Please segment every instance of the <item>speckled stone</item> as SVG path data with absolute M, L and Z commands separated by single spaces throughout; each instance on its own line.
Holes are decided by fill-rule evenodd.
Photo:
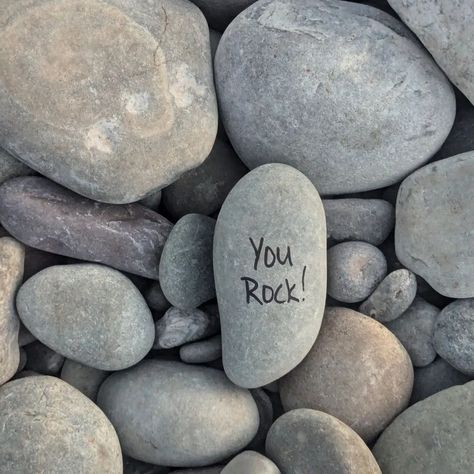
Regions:
M 226 1 L 218 0 L 190 0 L 194 3 L 202 10 L 211 27 L 219 31 L 224 31 L 228 25 L 236 16 L 250 5 L 257 0 L 224 0 Z
M 99 388 L 101 384 L 109 374 L 108 372 L 90 367 L 75 361 L 68 359 L 64 362 L 61 372 L 61 379 L 68 383 L 93 401 L 95 401 Z
M 69 385 L 57 378 L 46 376 L 34 376 L 13 381 L 0 388 L 0 425 L 4 427 L 0 432 L 0 474 L 25 473 L 46 473 L 50 474 L 81 473 L 122 474 L 122 454 L 118 438 L 111 424 L 102 411 L 86 397 Z
M 16 177 L 34 174 L 34 170 L 33 170 L 1 148 L 0 149 L 0 184 L 1 184 L 9 179 Z
M 43 177 L 24 177 L 11 180 L 0 187 L 0 222 L 14 236 L 27 245 L 46 251 L 79 259 L 101 263 L 132 273 L 154 279 L 158 279 L 160 255 L 166 240 L 172 228 L 172 224 L 165 218 L 149 209 L 137 204 L 123 206 L 98 203 L 78 195 Z
M 26 369 L 44 375 L 58 375 L 62 369 L 65 359 L 62 355 L 56 352 L 38 341 L 32 343 L 25 346 L 24 347 L 27 357 Z
M 0 68 L 3 80 L 0 89 L 0 145 L 40 173 L 89 198 L 110 203 L 128 203 L 136 201 L 176 180 L 182 173 L 202 163 L 211 150 L 217 132 L 217 111 L 211 63 L 208 26 L 200 10 L 189 1 L 157 0 L 150 2 L 139 0 L 55 0 L 39 3 L 28 0 L 4 0 L 0 14 L 1 33 L 4 44 L 13 46 L 0 51 Z M 33 43 L 29 39 L 32 30 L 37 40 Z
M 221 336 L 217 335 L 208 339 L 187 344 L 180 347 L 179 355 L 181 360 L 186 363 L 205 363 L 214 361 L 220 358 L 222 354 L 222 349 Z
M 220 473 L 224 474 L 281 474 L 277 466 L 268 458 L 257 452 L 246 450 L 234 457 L 224 468 Z
M 271 162 L 287 163 L 300 170 L 311 180 L 322 195 L 337 195 L 385 187 L 399 181 L 434 155 L 447 137 L 455 118 L 455 98 L 449 82 L 430 56 L 402 23 L 386 13 L 368 6 L 351 2 L 324 0 L 264 0 L 254 4 L 238 17 L 226 30 L 219 45 L 215 62 L 216 83 L 222 120 L 235 150 L 249 168 Z

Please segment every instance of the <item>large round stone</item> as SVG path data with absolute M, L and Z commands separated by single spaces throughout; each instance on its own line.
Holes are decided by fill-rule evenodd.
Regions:
M 393 184 L 428 160 L 440 147 L 450 131 L 455 115 L 455 101 L 451 86 L 432 59 L 403 24 L 384 12 L 368 6 L 350 2 L 323 0 L 264 0 L 256 3 L 239 15 L 224 33 L 216 55 L 216 84 L 223 121 L 234 148 L 245 164 L 251 168 L 269 162 L 289 163 L 309 177 L 321 194 L 341 194 L 379 188 Z
M 151 2 L 139 0 L 57 0 L 33 3 L 29 0 L 5 0 L 0 13 L 2 44 L 9 46 L 0 49 L 0 68 L 2 75 L 0 90 L 0 145 L 39 172 L 79 193 L 96 200 L 114 203 L 133 202 L 174 181 L 184 172 L 201 164 L 210 152 L 217 132 L 217 111 L 211 63 L 208 26 L 200 10 L 188 1 L 158 0 Z
M 229 378 L 238 385 L 251 388 L 259 387 L 278 379 L 301 362 L 312 346 L 318 334 L 324 309 L 326 286 L 326 232 L 323 206 L 317 191 L 308 179 L 294 168 L 280 164 L 269 164 L 258 168 L 243 177 L 229 194 L 219 214 L 214 237 L 214 274 L 221 321 L 224 368 Z
M 0 388 L 0 424 L 3 428 L 0 432 L 0 474 L 25 473 L 46 473 L 50 474 L 83 473 L 121 474 L 123 469 L 121 449 L 117 435 L 108 419 L 98 407 L 74 388 L 57 378 L 46 376 L 34 376 L 12 381 Z
M 44 344 L 68 358 L 97 369 L 108 370 L 119 370 L 132 366 L 141 360 L 151 348 L 154 340 L 155 331 L 152 315 L 139 291 L 128 278 L 116 270 L 96 264 L 74 264 L 69 265 L 49 267 L 29 279 L 20 289 L 17 296 L 17 306 L 20 317 L 27 328 Z
M 105 412 L 116 429 L 125 454 L 142 461 L 162 465 L 180 467 L 204 466 L 222 461 L 243 449 L 251 440 L 257 431 L 259 420 L 257 407 L 250 393 L 232 384 L 222 371 L 175 362 L 152 360 L 147 360 L 133 368 L 111 375 L 101 386 L 98 397 L 98 404 Z

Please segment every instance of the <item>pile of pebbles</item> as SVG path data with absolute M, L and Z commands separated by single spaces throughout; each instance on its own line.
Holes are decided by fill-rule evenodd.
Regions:
M 0 474 L 376 474 L 469 474 L 474 466 L 474 44 L 474 3 L 470 0 L 384 0 L 357 2 L 332 0 L 2 0 L 0 15 Z

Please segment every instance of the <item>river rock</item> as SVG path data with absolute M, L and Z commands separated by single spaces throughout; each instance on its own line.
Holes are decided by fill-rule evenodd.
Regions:
M 331 414 L 345 423 L 355 431 L 368 443 L 372 440 L 407 406 L 411 393 L 413 382 L 413 368 L 408 354 L 396 337 L 387 329 L 375 320 L 347 308 L 327 308 L 322 327 L 316 343 L 302 363 L 280 381 L 280 394 L 283 406 L 286 411 L 298 408 L 311 408 Z
M 228 25 L 236 16 L 250 5 L 257 0 L 227 0 L 223 2 L 222 0 L 190 0 L 194 3 L 202 10 L 211 27 L 221 32 L 225 30 Z
M 22 322 L 20 320 L 20 328 L 18 338 L 18 342 L 20 347 L 22 347 L 31 343 L 35 341 L 36 337 L 32 335 L 30 331 L 26 328 Z
M 101 263 L 132 273 L 154 279 L 158 278 L 160 257 L 163 247 L 172 227 L 169 221 L 153 211 L 138 204 L 131 204 L 123 206 L 98 203 L 78 195 L 42 177 L 24 177 L 11 180 L 0 187 L 0 222 L 14 236 L 27 245 L 46 251 L 79 259 Z
M 459 300 L 455 301 L 444 308 L 439 314 L 437 318 L 434 330 L 433 341 L 434 348 L 438 354 L 455 368 L 464 374 L 474 377 L 474 298 Z
M 32 342 L 34 343 L 29 344 L 24 347 L 27 357 L 26 369 L 45 375 L 58 375 L 62 368 L 65 361 L 65 358 L 61 355 L 38 341 Z
M 166 209 L 173 217 L 177 219 L 189 213 L 195 213 L 210 215 L 220 208 L 229 192 L 242 176 L 248 172 L 247 168 L 239 159 L 229 144 L 218 138 L 210 154 L 202 165 L 183 174 L 179 179 L 163 190 L 163 202 Z
M 25 251 L 23 245 L 9 237 L 2 237 L 0 240 L 0 386 L 11 378 L 16 373 L 19 366 L 20 358 L 20 348 L 18 339 L 19 335 L 20 321 L 15 306 L 15 298 L 17 290 L 21 283 L 23 278 L 24 262 Z
M 405 266 L 425 279 L 438 293 L 453 298 L 463 298 L 474 297 L 474 267 L 473 238 L 470 233 L 474 227 L 474 188 L 471 183 L 474 172 L 474 151 L 431 163 L 411 174 L 401 185 L 397 200 L 395 238 L 396 252 L 399 259 Z
M 251 168 L 270 162 L 286 163 L 300 170 L 311 180 L 322 195 L 337 195 L 385 187 L 398 181 L 428 160 L 439 148 L 447 137 L 455 118 L 455 98 L 449 83 L 432 59 L 402 23 L 386 13 L 368 6 L 349 2 L 325 0 L 265 0 L 254 4 L 238 17 L 225 32 L 219 45 L 215 62 L 216 83 L 222 119 L 234 148 L 244 163 Z
M 61 379 L 68 383 L 92 400 L 95 401 L 100 385 L 108 375 L 108 372 L 84 365 L 69 359 L 64 362 L 61 372 Z
M 105 370 L 121 370 L 137 363 L 148 353 L 152 346 L 154 338 L 154 330 L 153 319 L 144 299 L 129 279 L 116 270 L 96 264 L 75 264 L 47 268 L 29 279 L 20 289 L 17 296 L 17 306 L 20 317 L 29 330 L 42 342 L 64 356 L 94 368 Z
M 148 305 L 151 309 L 161 314 L 171 307 L 171 303 L 165 297 L 161 288 L 159 281 L 154 281 L 145 292 L 145 298 Z
M 331 247 L 328 251 L 328 294 L 333 298 L 339 301 L 347 303 L 356 303 L 364 300 L 374 291 L 385 276 L 387 272 L 387 262 L 382 252 L 376 247 L 370 244 L 363 242 L 344 242 Z
M 353 198 L 349 199 L 331 199 L 323 200 L 327 226 L 327 234 L 328 238 L 338 242 L 345 241 L 363 241 L 375 245 L 379 245 L 388 237 L 394 226 L 395 211 L 393 206 L 386 201 L 379 199 L 362 199 Z
M 220 211 L 214 236 L 214 271 L 217 297 L 221 318 L 224 368 L 228 377 L 238 385 L 250 388 L 260 387 L 279 378 L 296 366 L 306 356 L 318 334 L 324 309 L 326 286 L 326 230 L 323 206 L 317 191 L 305 176 L 293 168 L 280 164 L 269 164 L 258 168 L 243 177 L 230 193 Z
M 366 301 L 363 302 L 359 308 L 360 312 L 372 317 L 381 322 L 387 322 L 392 321 L 400 317 L 411 305 L 416 295 L 417 289 L 417 283 L 416 276 L 411 272 L 405 269 L 401 269 L 393 272 L 386 276 Z
M 74 388 L 57 378 L 46 376 L 34 376 L 13 381 L 0 388 L 0 425 L 4 428 L 0 432 L 0 474 L 21 473 L 46 473 L 50 474 L 83 473 L 122 474 L 122 454 L 118 438 L 110 422 L 98 407 Z
M 281 474 L 277 466 L 268 458 L 257 452 L 247 450 L 239 454 L 228 463 L 220 473 L 224 474 Z
M 467 97 L 474 105 L 474 60 L 470 46 L 474 41 L 474 28 L 472 21 L 474 14 L 474 5 L 470 2 L 443 0 L 388 0 L 390 5 L 394 9 L 404 22 L 418 37 L 450 79 Z
M 257 431 L 259 420 L 256 404 L 248 391 L 235 386 L 227 379 L 222 371 L 175 362 L 152 360 L 147 360 L 130 369 L 111 375 L 101 386 L 98 397 L 98 404 L 109 418 L 117 431 L 124 453 L 136 459 L 154 464 L 176 467 L 199 467 L 219 462 L 237 453 L 249 443 Z
M 181 346 L 179 353 L 181 360 L 186 363 L 205 363 L 214 361 L 220 358 L 222 354 L 221 335 L 217 335 L 209 339 L 195 342 Z
M 290 411 L 278 418 L 272 426 L 267 437 L 266 448 L 267 453 L 285 474 L 307 474 L 320 473 L 343 474 L 382 474 L 372 454 L 361 438 L 350 428 L 335 417 L 325 413 L 309 409 L 299 409 Z
M 251 393 L 257 405 L 260 421 L 258 430 L 255 436 L 251 442 L 247 447 L 248 448 L 256 451 L 263 452 L 268 431 L 273 423 L 274 417 L 274 410 L 272 401 L 263 388 L 251 389 Z
M 396 336 L 406 349 L 415 367 L 423 367 L 433 362 L 436 357 L 436 352 L 433 346 L 433 333 L 436 319 L 439 313 L 439 309 L 425 301 L 424 299 L 417 297 L 405 313 L 400 317 L 386 324 L 386 327 Z
M 157 211 L 160 205 L 162 197 L 162 192 L 163 191 L 159 190 L 153 192 L 147 196 L 143 199 L 139 201 L 140 204 L 151 209 L 155 211 Z
M 474 431 L 472 427 L 474 423 L 474 412 L 472 408 L 474 401 L 474 382 L 460 386 L 452 387 L 434 395 L 414 405 L 399 415 L 389 427 L 382 434 L 375 446 L 373 452 L 384 474 L 411 474 L 428 473 L 432 474 L 463 473 L 471 472 L 474 461 Z
M 215 289 L 212 259 L 213 238 L 216 221 L 208 216 L 197 214 L 188 214 L 180 219 L 172 229 L 164 246 L 159 265 L 159 279 L 162 291 L 166 298 L 173 306 L 185 310 L 191 310 L 214 298 L 215 298 Z
M 1 148 L 0 149 L 0 184 L 12 178 L 27 175 L 34 174 L 34 170 L 33 170 Z
M 178 347 L 184 344 L 202 339 L 216 334 L 219 330 L 219 316 L 211 312 L 194 309 L 189 311 L 171 307 L 155 324 L 155 341 L 153 347 L 156 349 L 169 349 L 174 347 Z
M 4 43 L 13 46 L 0 53 L 0 68 L 4 74 L 0 91 L 0 145 L 39 172 L 80 194 L 99 201 L 121 204 L 136 201 L 176 180 L 182 173 L 201 164 L 208 155 L 214 142 L 217 129 L 217 111 L 211 63 L 208 25 L 197 7 L 186 1 L 157 0 L 150 3 L 139 0 L 114 1 L 76 0 L 50 2 L 32 5 L 29 0 L 6 0 L 0 13 L 1 32 Z M 33 47 L 30 34 L 34 28 L 36 40 Z

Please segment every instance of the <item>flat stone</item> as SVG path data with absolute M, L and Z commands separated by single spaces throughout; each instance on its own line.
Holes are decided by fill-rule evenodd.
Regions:
M 327 232 L 328 238 L 338 242 L 347 241 L 363 241 L 378 246 L 388 237 L 394 226 L 395 214 L 394 208 L 389 202 L 379 199 L 365 199 L 351 198 L 349 199 L 331 199 L 323 200 L 323 204 L 326 216 Z
M 367 442 L 372 441 L 392 420 L 395 416 L 407 407 L 413 384 L 413 368 L 408 354 L 396 337 L 386 328 L 373 319 L 346 308 L 327 308 L 321 330 L 316 343 L 302 363 L 280 381 L 280 396 L 285 411 L 301 408 L 309 408 L 322 411 L 334 416 L 352 428 Z
M 185 310 L 191 310 L 214 298 L 215 298 L 215 289 L 212 259 L 213 259 L 213 240 L 216 221 L 208 216 L 197 214 L 188 214 L 180 219 L 172 229 L 164 246 L 159 265 L 159 279 L 162 291 L 167 300 L 175 307 Z
M 35 372 L 39 374 L 55 376 L 59 374 L 66 359 L 61 355 L 38 341 L 32 343 L 25 346 L 24 347 L 27 357 L 26 369 Z
M 257 452 L 247 450 L 239 454 L 230 461 L 220 473 L 224 474 L 281 474 L 277 466 L 268 458 Z
M 217 360 L 222 356 L 222 349 L 221 336 L 217 335 L 205 340 L 195 342 L 181 346 L 179 353 L 181 360 L 186 363 L 205 363 Z
M 395 237 L 396 253 L 402 264 L 425 279 L 438 293 L 453 298 L 465 298 L 474 297 L 474 254 L 472 250 L 474 243 L 472 231 L 474 227 L 474 188 L 471 183 L 474 172 L 474 152 L 472 151 L 427 165 L 413 173 L 402 184 L 397 198 Z
M 122 270 L 157 280 L 159 272 L 159 259 L 166 240 L 172 228 L 172 224 L 165 218 L 149 209 L 137 204 L 123 206 L 98 203 L 78 195 L 42 177 L 24 177 L 11 180 L 0 187 L 0 222 L 14 236 L 29 246 L 45 251 L 72 257 L 77 259 L 102 263 Z
M 327 255 L 328 261 L 328 287 L 327 291 L 329 295 L 336 300 L 347 303 L 356 303 L 364 300 L 374 291 L 384 278 L 387 272 L 387 262 L 382 252 L 376 247 L 366 242 L 344 242 L 336 245 L 330 248 Z
M 248 391 L 237 387 L 230 382 L 222 371 L 204 367 L 192 366 L 177 362 L 147 360 L 130 369 L 113 374 L 103 383 L 99 391 L 98 404 L 109 418 L 117 431 L 122 448 L 125 454 L 141 461 L 174 467 L 201 467 L 222 461 L 242 450 L 251 440 L 257 431 L 259 420 L 256 404 Z
M 449 82 L 430 56 L 402 23 L 384 12 L 362 4 L 324 0 L 270 0 L 255 3 L 237 18 L 224 33 L 216 55 L 215 72 L 221 117 L 235 151 L 249 168 L 272 162 L 286 163 L 300 170 L 311 180 L 322 195 L 338 195 L 385 187 L 397 182 L 427 161 L 440 147 L 449 133 L 455 117 L 455 98 Z
M 217 129 L 217 110 L 211 63 L 208 26 L 201 12 L 190 2 L 169 0 L 143 1 L 54 0 L 45 4 L 33 4 L 28 0 L 6 0 L 2 5 L 0 20 L 3 42 L 13 47 L 0 51 L 0 68 L 4 74 L 0 91 L 0 145 L 42 174 L 91 199 L 118 204 L 134 202 L 171 183 L 184 172 L 201 164 L 208 155 L 214 142 Z M 31 31 L 35 32 L 36 42 L 31 44 Z
M 417 289 L 417 283 L 416 276 L 411 272 L 405 269 L 401 269 L 388 274 L 369 297 L 369 298 L 360 305 L 359 310 L 362 313 L 372 317 L 381 322 L 387 322 L 392 321 L 400 317 L 411 305 L 416 295 Z
M 176 219 L 190 213 L 209 215 L 219 210 L 228 194 L 233 187 L 248 171 L 247 167 L 241 162 L 229 144 L 218 137 L 210 154 L 206 159 L 203 164 L 183 174 L 179 179 L 163 190 L 163 204 L 167 211 Z
M 148 353 L 152 346 L 154 338 L 154 328 L 152 315 L 138 289 L 121 273 L 108 267 L 95 264 L 73 264 L 47 268 L 29 279 L 20 289 L 17 296 L 17 308 L 21 319 L 27 328 L 44 344 L 66 357 L 101 370 L 121 370 L 136 364 Z
M 411 474 L 428 473 L 432 474 L 463 473 L 471 472 L 474 461 L 474 432 L 472 428 L 474 421 L 474 412 L 472 408 L 474 401 L 474 383 L 470 382 L 462 386 L 452 387 L 415 404 L 399 415 L 389 427 L 382 434 L 375 446 L 373 452 L 384 474 Z
M 293 168 L 280 164 L 269 164 L 256 169 L 242 178 L 229 194 L 218 216 L 214 239 L 214 274 L 222 328 L 223 362 L 227 376 L 238 385 L 250 388 L 260 387 L 279 378 L 299 364 L 311 348 L 318 334 L 323 314 L 326 292 L 326 229 L 323 207 L 318 192 L 305 176 Z
M 90 367 L 72 360 L 68 359 L 64 362 L 61 372 L 61 379 L 68 383 L 93 401 L 96 399 L 99 388 L 101 384 L 109 374 L 108 372 Z
M 417 36 L 449 78 L 468 98 L 474 105 L 474 62 L 471 45 L 474 41 L 474 28 L 472 21 L 474 14 L 474 5 L 470 2 L 443 0 L 388 0 L 390 5 L 407 25 Z
M 6 428 L 0 431 L 0 473 L 47 473 L 51 474 L 80 473 L 122 474 L 122 454 L 118 438 L 110 422 L 98 407 L 74 388 L 57 378 L 46 376 L 34 376 L 13 381 L 0 388 L 0 425 Z
M 434 329 L 433 340 L 434 348 L 438 354 L 455 368 L 464 374 L 474 377 L 474 298 L 459 300 L 455 301 L 444 308 L 437 317 Z
M 284 474 L 305 474 L 320 473 L 343 474 L 357 473 L 372 474 L 382 474 L 372 454 L 361 438 L 350 428 L 335 417 L 319 411 L 308 409 L 297 409 L 286 413 L 276 420 L 269 432 L 266 444 L 266 451 L 269 457 L 273 459 Z
M 36 172 L 1 148 L 0 149 L 0 184 L 12 178 L 21 176 L 30 175 Z
M 9 380 L 17 371 L 20 361 L 20 348 L 18 338 L 19 334 L 20 322 L 15 306 L 15 298 L 18 288 L 21 284 L 23 277 L 24 261 L 25 251 L 23 245 L 9 237 L 2 237 L 0 240 L 0 386 Z
M 433 335 L 436 319 L 439 313 L 439 309 L 419 297 L 417 297 L 405 313 L 399 318 L 387 323 L 386 327 L 396 336 L 406 349 L 415 367 L 423 367 L 433 362 L 436 357 L 436 352 L 433 346 Z

